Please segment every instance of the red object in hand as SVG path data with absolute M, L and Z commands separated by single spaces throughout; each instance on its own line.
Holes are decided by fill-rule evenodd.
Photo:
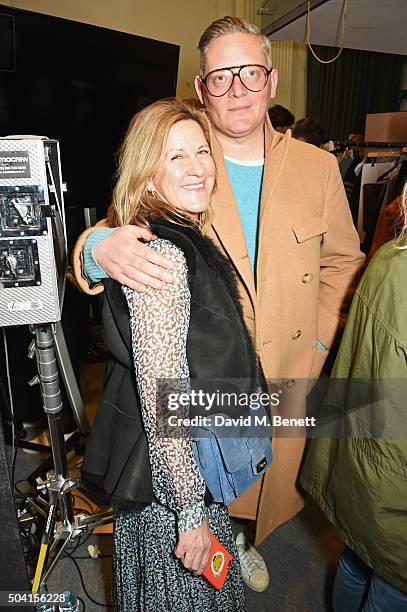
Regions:
M 230 564 L 232 560 L 232 556 L 215 537 L 211 532 L 212 546 L 210 552 L 209 561 L 203 573 L 203 575 L 213 586 L 219 590 L 222 588 L 226 580 L 228 573 Z

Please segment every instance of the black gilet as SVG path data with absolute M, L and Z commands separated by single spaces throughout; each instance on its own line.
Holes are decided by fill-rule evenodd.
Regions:
M 151 503 L 153 496 L 147 441 L 143 427 L 136 381 L 133 365 L 128 306 L 119 284 L 109 279 L 104 282 L 102 313 L 105 343 L 110 351 L 105 373 L 103 394 L 88 442 L 82 474 L 85 480 L 98 488 L 101 494 L 99 498 L 107 503 L 112 500 L 118 506 L 122 503 Z M 251 338 L 243 322 L 243 317 L 232 266 L 210 240 L 190 227 L 184 227 L 161 220 L 151 227 L 156 235 L 169 240 L 180 248 L 186 257 L 191 301 L 190 321 L 187 339 L 187 357 L 191 381 L 195 378 L 209 380 L 226 378 L 247 379 L 245 392 L 250 393 L 257 387 L 258 377 L 257 359 Z

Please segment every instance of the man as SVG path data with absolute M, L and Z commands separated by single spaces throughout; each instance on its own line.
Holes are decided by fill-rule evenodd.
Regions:
M 234 17 L 225 17 L 210 25 L 200 39 L 201 73 L 194 81 L 198 97 L 207 108 L 213 127 L 212 151 L 217 167 L 217 188 L 212 200 L 214 215 L 210 236 L 232 262 L 237 275 L 245 320 L 256 341 L 256 346 L 266 378 L 288 379 L 287 390 L 295 387 L 295 379 L 318 377 L 338 330 L 342 306 L 348 291 L 364 260 L 355 231 L 335 158 L 329 154 L 291 138 L 290 130 L 285 135 L 275 132 L 267 116 L 268 103 L 276 95 L 277 71 L 271 67 L 271 43 L 256 27 Z M 273 441 L 274 462 L 264 478 L 230 506 L 231 515 L 256 521 L 256 545 L 303 507 L 303 501 L 295 485 L 304 448 L 304 438 L 287 438 L 275 437 Z M 152 234 L 144 229 L 128 227 L 114 230 L 102 241 L 95 230 L 85 243 L 86 274 L 95 280 L 101 278 L 99 265 L 110 277 L 137 290 L 148 284 L 159 288 L 163 282 L 171 282 L 170 264 L 135 239 L 151 240 Z M 268 577 L 264 563 L 253 547 L 248 546 L 240 534 L 237 541 L 244 580 L 256 591 L 267 589 Z M 89 286 L 81 271 L 80 256 L 88 230 L 77 244 L 74 260 L 78 281 L 88 293 Z

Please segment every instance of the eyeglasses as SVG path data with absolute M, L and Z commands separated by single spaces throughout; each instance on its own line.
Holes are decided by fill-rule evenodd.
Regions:
M 233 66 L 211 71 L 202 80 L 209 94 L 215 97 L 220 97 L 226 94 L 232 88 L 235 77 L 238 77 L 246 89 L 253 92 L 258 92 L 265 88 L 272 69 L 268 70 L 264 66 L 255 64 L 253 65 Z

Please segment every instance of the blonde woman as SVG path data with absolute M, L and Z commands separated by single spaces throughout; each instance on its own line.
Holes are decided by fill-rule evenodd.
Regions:
M 349 437 L 337 439 L 320 438 L 311 442 L 301 477 L 301 484 L 316 500 L 329 519 L 338 530 L 346 545 L 339 564 L 334 587 L 333 600 L 335 612 L 401 612 L 407 610 L 407 318 L 407 186 L 402 197 L 402 232 L 400 237 L 383 245 L 372 259 L 356 291 L 332 375 L 336 379 L 357 379 L 348 383 L 346 400 L 344 404 L 342 421 L 352 427 Z M 369 389 L 369 396 L 363 395 L 363 388 Z M 371 389 L 378 389 L 372 400 Z M 358 405 L 351 401 L 357 394 Z M 349 396 L 354 388 L 355 396 Z
M 157 379 L 175 379 L 186 392 L 192 379 L 238 378 L 247 380 L 248 388 L 257 377 L 257 363 L 249 335 L 244 325 L 234 279 L 227 262 L 203 233 L 209 221 L 211 194 L 215 184 L 215 167 L 211 156 L 208 125 L 205 114 L 193 106 L 170 99 L 157 102 L 138 113 L 131 122 L 120 153 L 118 176 L 109 217 L 110 226 L 133 224 L 151 229 L 158 238 L 149 244 L 158 254 L 171 260 L 173 281 L 160 290 L 149 287 L 137 292 L 110 280 L 105 280 L 104 315 L 106 341 L 112 355 L 108 364 L 104 392 L 89 441 L 83 473 L 101 488 L 114 504 L 114 560 L 115 602 L 120 611 L 238 612 L 245 609 L 244 594 L 227 507 L 212 502 L 195 461 L 189 435 L 159 436 L 160 402 L 157 394 Z M 202 575 L 209 559 L 211 531 L 234 558 L 225 584 L 219 592 Z M 177 416 L 188 414 L 188 408 L 179 408 Z

